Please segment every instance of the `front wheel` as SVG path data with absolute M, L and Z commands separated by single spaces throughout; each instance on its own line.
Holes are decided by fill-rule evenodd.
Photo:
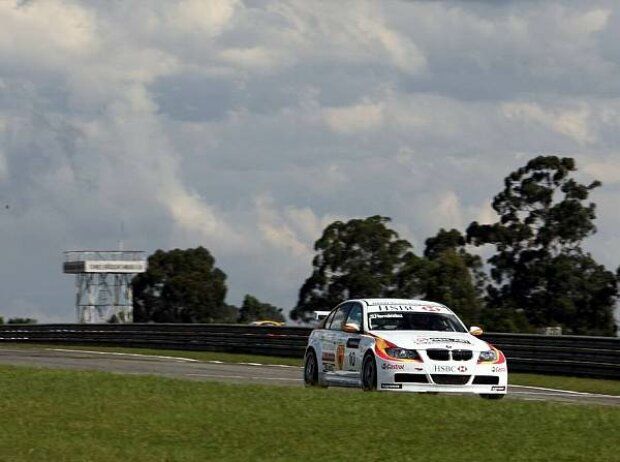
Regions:
M 306 354 L 304 364 L 304 382 L 306 386 L 318 386 L 319 382 L 318 377 L 318 364 L 314 350 L 309 350 Z
M 362 367 L 362 387 L 364 391 L 375 391 L 377 388 L 377 370 L 375 358 L 372 354 L 368 354 L 364 359 Z
M 504 398 L 505 396 L 505 394 L 480 394 L 479 396 L 484 399 L 493 400 L 499 400 Z

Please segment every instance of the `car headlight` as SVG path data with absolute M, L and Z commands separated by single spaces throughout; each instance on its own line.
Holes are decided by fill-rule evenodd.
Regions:
M 496 350 L 489 350 L 485 351 L 481 351 L 479 357 L 479 361 L 488 362 L 497 361 L 498 357 Z
M 388 356 L 398 359 L 420 359 L 418 352 L 415 350 L 406 349 L 402 348 L 386 348 L 385 351 Z

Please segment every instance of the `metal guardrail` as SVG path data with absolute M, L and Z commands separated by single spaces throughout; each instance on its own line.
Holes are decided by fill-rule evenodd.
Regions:
M 241 325 L 195 324 L 51 324 L 47 325 L 0 325 L 0 344 L 9 342 L 72 345 L 85 345 L 214 351 L 257 354 L 287 357 L 303 357 L 308 337 L 312 329 L 297 327 L 261 327 Z M 520 334 L 490 333 L 482 336 L 483 340 L 493 344 L 503 351 L 508 358 L 510 372 L 526 372 L 620 379 L 620 337 L 551 336 Z

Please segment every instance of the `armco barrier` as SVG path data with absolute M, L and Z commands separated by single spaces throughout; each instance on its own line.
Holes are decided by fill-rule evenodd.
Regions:
M 161 349 L 196 350 L 259 354 L 286 357 L 303 357 L 306 344 L 311 329 L 296 327 L 259 327 L 242 325 L 193 324 L 55 324 L 51 325 L 0 325 L 0 344 L 9 342 L 30 343 L 43 343 L 65 345 L 86 345 L 153 348 Z M 488 333 L 481 338 L 500 348 L 508 358 L 510 372 L 530 372 L 620 379 L 620 338 L 611 337 L 549 336 L 522 334 Z

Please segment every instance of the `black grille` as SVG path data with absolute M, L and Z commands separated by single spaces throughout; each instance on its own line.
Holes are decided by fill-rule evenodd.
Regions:
M 428 357 L 433 360 L 440 361 L 448 361 L 450 358 L 449 354 L 449 350 L 443 349 L 428 349 L 427 352 Z
M 395 373 L 394 378 L 395 382 L 408 383 L 429 383 L 425 374 L 421 374 L 399 373 Z
M 453 350 L 452 352 L 452 356 L 453 360 L 458 361 L 466 361 L 472 359 L 472 351 L 470 350 Z
M 458 361 L 466 361 L 472 359 L 473 354 L 471 350 L 459 350 L 437 349 L 428 349 L 427 352 L 429 359 L 437 361 L 447 361 L 451 359 Z
M 473 384 L 490 385 L 497 385 L 499 382 L 499 377 L 495 376 L 488 376 L 483 375 L 479 376 L 476 376 L 473 381 Z
M 448 374 L 444 375 L 431 375 L 432 379 L 435 384 L 450 385 L 465 385 L 469 380 L 471 376 L 469 375 L 455 375 Z

